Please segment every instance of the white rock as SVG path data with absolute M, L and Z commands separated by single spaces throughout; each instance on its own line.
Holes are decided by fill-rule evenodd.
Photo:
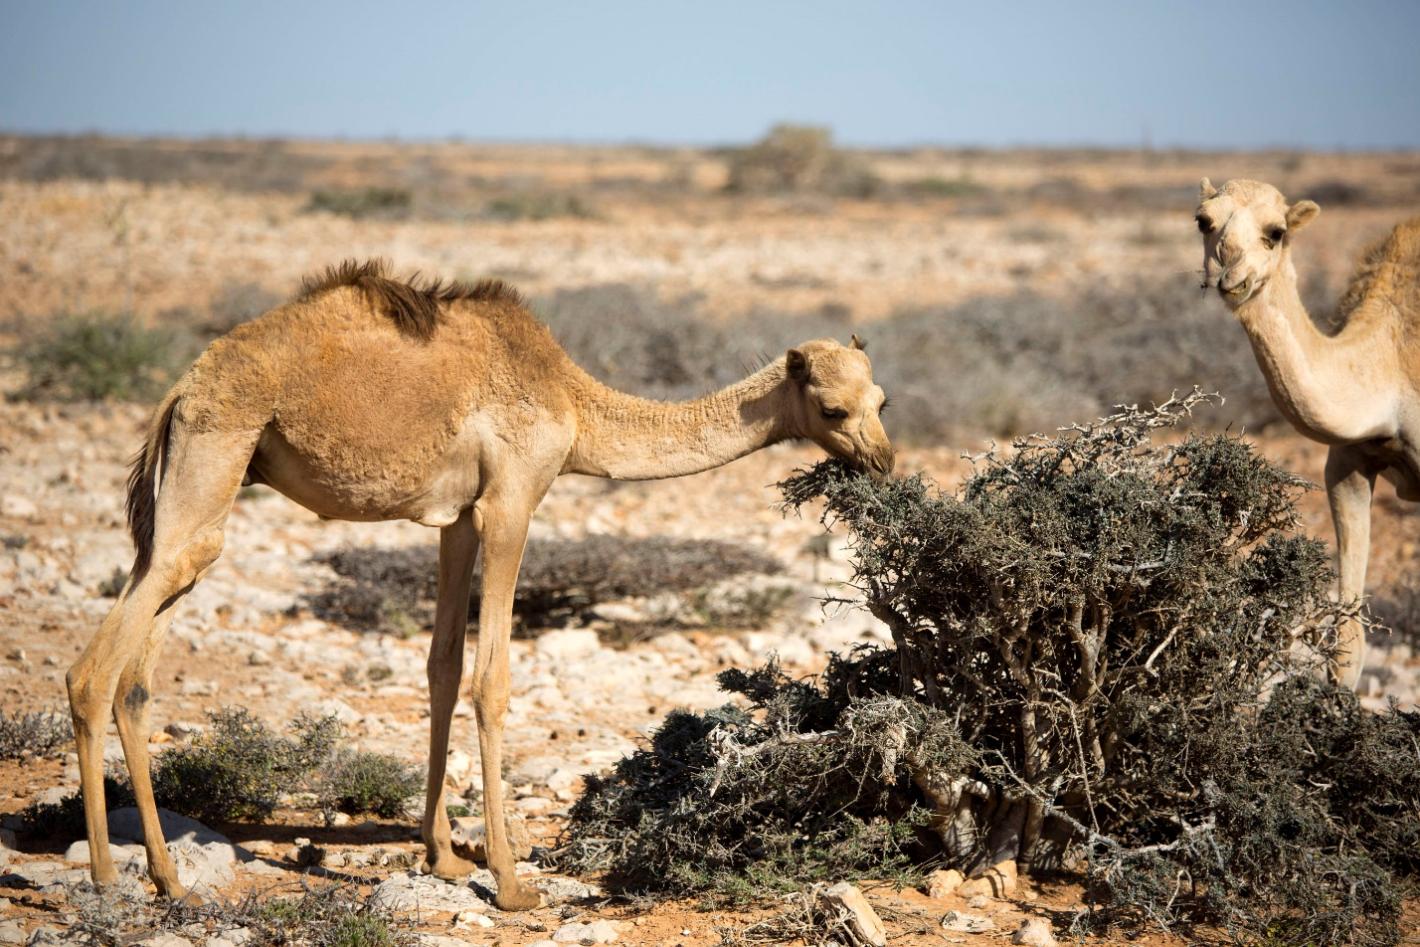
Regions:
M 455 926 L 490 928 L 495 926 L 495 922 L 479 912 L 466 910 L 456 913 L 454 920 Z
M 237 857 L 236 849 L 228 839 L 197 821 L 160 808 L 158 815 L 167 846 L 175 861 L 180 882 L 188 888 L 218 888 L 229 884 L 234 880 Z M 108 815 L 109 834 L 115 838 L 144 838 L 137 808 L 129 807 L 111 811 Z
M 474 890 L 471 883 L 446 882 L 431 875 L 421 875 L 414 872 L 400 872 L 392 875 L 373 890 L 370 901 L 390 910 L 430 910 L 457 913 L 464 911 L 484 912 L 490 907 Z
M 1058 943 L 1052 932 L 1049 923 L 1039 918 L 1030 918 L 1022 920 L 1020 927 L 1012 934 L 1011 943 L 1028 947 L 1058 947 Z
M 23 926 L 17 921 L 0 922 L 0 944 L 9 945 L 25 944 L 26 936 Z
M 990 917 L 958 911 L 950 911 L 941 919 L 941 924 L 944 929 L 952 931 L 970 933 L 978 933 L 993 930 L 996 926 Z
M 110 838 L 110 846 L 111 856 L 116 864 L 138 859 L 146 866 L 146 854 L 142 843 L 120 838 Z M 71 844 L 65 851 L 64 858 L 67 862 L 87 865 L 91 863 L 89 844 L 87 839 L 81 839 Z
M 336 698 L 327 698 L 316 703 L 310 709 L 310 713 L 317 718 L 332 716 L 336 717 L 338 721 L 344 724 L 353 724 L 363 719 L 364 715 L 346 703 Z
M 559 944 L 574 944 L 589 945 L 611 943 L 618 939 L 619 933 L 610 922 L 602 920 L 589 923 L 573 923 L 565 924 L 554 933 L 552 940 Z
M 135 947 L 192 947 L 191 941 L 177 934 L 170 932 L 162 932 L 143 939 L 136 942 Z
M 0 498 L 0 515 L 24 519 L 32 519 L 37 517 L 38 509 L 35 503 L 26 497 L 15 494 L 7 494 Z
M 537 639 L 535 647 L 538 654 L 558 659 L 564 659 L 583 657 L 595 653 L 601 649 L 601 644 L 596 632 L 588 629 L 557 629 L 543 634 Z
M 887 932 L 880 918 L 859 889 L 855 886 L 846 882 L 839 882 L 820 893 L 819 899 L 827 908 L 847 914 L 846 923 L 858 944 L 874 947 L 885 947 L 887 940 Z
M 954 868 L 946 870 L 936 870 L 928 877 L 926 887 L 926 894 L 933 899 L 940 899 L 955 894 L 965 879 L 962 873 Z

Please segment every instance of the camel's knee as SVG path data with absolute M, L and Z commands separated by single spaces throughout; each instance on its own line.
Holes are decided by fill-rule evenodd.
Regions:
M 182 546 L 172 550 L 160 550 L 155 553 L 153 571 L 165 577 L 167 585 L 174 591 L 185 589 L 203 577 L 220 556 L 224 545 L 224 531 L 219 527 L 212 527 L 196 534 Z
M 100 680 L 96 663 L 85 656 L 75 663 L 66 674 L 66 683 L 72 715 L 76 726 L 82 729 L 100 728 L 107 722 L 109 681 Z
M 476 713 L 479 719 L 502 719 L 509 705 L 510 687 L 506 674 L 486 673 L 478 676 L 473 683 L 472 694 Z

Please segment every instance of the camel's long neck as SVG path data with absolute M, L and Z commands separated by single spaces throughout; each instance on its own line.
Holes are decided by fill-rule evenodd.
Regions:
M 644 480 L 681 476 L 717 467 L 773 443 L 795 436 L 787 417 L 788 384 L 783 358 L 746 379 L 705 398 L 683 403 L 667 403 L 635 397 L 611 389 L 586 376 L 576 386 L 578 436 L 565 471 L 625 480 Z
M 1343 331 L 1335 337 L 1325 336 L 1313 323 L 1301 301 L 1291 260 L 1286 258 L 1261 292 L 1238 308 L 1236 313 L 1248 334 L 1257 359 L 1280 411 L 1304 434 L 1328 443 L 1357 441 L 1393 435 L 1394 422 L 1391 387 L 1384 382 L 1396 349 L 1389 322 L 1355 313 Z

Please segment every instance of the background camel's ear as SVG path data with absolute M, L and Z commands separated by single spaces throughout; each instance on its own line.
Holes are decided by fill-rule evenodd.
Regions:
M 789 377 L 802 384 L 809 380 L 809 368 L 806 356 L 799 349 L 790 349 L 787 354 L 786 361 L 787 370 Z
M 868 345 L 855 333 L 851 335 L 851 344 L 852 348 L 862 351 L 866 351 Z
M 1214 197 L 1218 193 L 1217 189 L 1213 187 L 1208 177 L 1203 177 L 1200 182 L 1200 203 Z
M 1321 208 L 1315 202 L 1308 200 L 1301 200 L 1289 207 L 1286 216 L 1286 223 L 1289 230 L 1293 231 L 1298 230 L 1307 224 L 1319 214 Z

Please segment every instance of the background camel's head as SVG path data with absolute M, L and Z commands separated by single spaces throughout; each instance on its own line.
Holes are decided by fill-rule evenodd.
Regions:
M 800 434 L 818 444 L 832 455 L 849 462 L 860 469 L 882 474 L 891 473 L 895 454 L 879 417 L 887 400 L 881 387 L 874 383 L 870 363 L 861 342 L 855 334 L 849 347 L 830 339 L 810 341 L 788 351 L 786 361 L 792 396 L 790 412 Z
M 1228 181 L 1219 189 L 1213 187 L 1206 177 L 1200 183 L 1200 202 L 1195 219 L 1203 236 L 1204 250 L 1203 288 L 1216 288 L 1230 309 L 1235 309 L 1257 294 L 1273 276 L 1290 268 L 1289 247 L 1293 235 L 1315 217 L 1320 209 L 1316 203 L 1305 199 L 1289 206 L 1280 191 L 1266 183 L 1241 179 Z

